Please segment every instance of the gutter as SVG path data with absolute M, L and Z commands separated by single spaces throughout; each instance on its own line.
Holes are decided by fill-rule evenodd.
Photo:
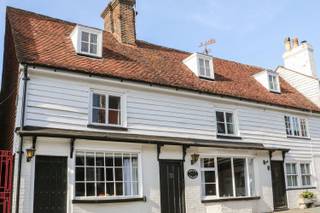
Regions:
M 24 137 L 20 135 L 20 141 L 18 155 L 19 156 L 18 163 L 18 172 L 17 181 L 16 200 L 16 206 L 15 204 L 16 209 L 15 213 L 19 213 L 20 198 L 21 178 L 22 159 L 23 155 L 23 141 Z M 21 110 L 20 129 L 22 129 L 23 131 L 25 124 L 25 117 L 26 101 L 26 97 L 28 80 L 30 80 L 28 76 L 28 65 L 26 64 L 24 64 L 23 76 L 22 81 L 23 79 L 23 86 L 22 103 Z

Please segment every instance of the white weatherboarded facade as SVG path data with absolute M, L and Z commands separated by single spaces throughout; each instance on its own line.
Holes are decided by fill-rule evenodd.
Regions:
M 206 140 L 216 140 L 234 143 L 262 143 L 266 148 L 289 149 L 284 158 L 281 151 L 205 147 L 191 146 L 186 149 L 185 158 L 183 162 L 184 196 L 185 209 L 187 213 L 195 213 L 218 212 L 224 213 L 235 212 L 251 213 L 272 212 L 274 208 L 271 167 L 271 161 L 284 160 L 284 164 L 289 163 L 296 163 L 298 168 L 301 163 L 309 163 L 311 172 L 311 184 L 307 187 L 301 187 L 301 174 L 297 174 L 297 187 L 287 187 L 286 194 L 287 207 L 292 208 L 297 208 L 300 193 L 307 190 L 320 194 L 319 188 L 320 184 L 320 115 L 278 107 L 199 94 L 158 87 L 87 76 L 60 71 L 55 72 L 49 69 L 36 67 L 29 69 L 29 78 L 26 103 L 25 126 L 70 130 L 118 133 L 118 130 L 103 130 L 90 127 L 91 109 L 91 92 L 96 91 L 104 93 L 121 94 L 122 100 L 122 124 L 127 130 L 124 134 L 137 134 L 142 135 L 187 138 L 194 138 Z M 157 145 L 153 144 L 81 139 L 76 139 L 72 149 L 69 138 L 40 136 L 36 138 L 35 155 L 29 163 L 23 158 L 22 166 L 20 204 L 20 213 L 33 212 L 34 201 L 36 156 L 60 156 L 67 157 L 67 213 L 87 213 L 92 212 L 103 213 L 134 212 L 161 213 L 161 190 L 158 154 L 160 159 L 175 159 L 182 160 L 184 155 L 182 146 L 165 144 L 157 151 Z M 130 202 L 93 202 L 101 199 L 94 197 L 83 199 L 76 196 L 76 152 L 109 152 L 136 153 L 138 161 L 138 193 L 136 197 L 144 197 L 144 199 Z M 250 191 L 247 196 L 230 199 L 224 198 L 212 199 L 204 194 L 201 158 L 240 158 L 247 159 L 246 174 L 248 174 L 249 159 L 253 159 L 252 174 L 245 180 L 246 190 Z M 215 112 L 220 110 L 233 112 L 237 136 L 230 139 L 217 138 L 217 120 Z M 287 137 L 284 116 L 295 116 L 306 119 L 309 138 Z M 32 137 L 26 137 L 23 150 L 32 147 Z M 192 168 L 199 173 L 194 179 L 190 178 L 188 172 Z M 192 157 L 195 152 L 200 158 L 192 165 Z M 19 140 L 17 136 L 15 144 L 18 151 Z M 217 190 L 227 190 L 219 187 L 216 181 Z M 69 156 L 74 148 L 73 157 Z M 237 185 L 233 177 L 233 185 Z

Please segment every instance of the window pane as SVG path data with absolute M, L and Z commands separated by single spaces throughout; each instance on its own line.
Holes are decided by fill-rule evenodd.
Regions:
M 133 168 L 132 171 L 132 181 L 138 181 L 138 168 Z
M 116 154 L 115 159 L 115 166 L 120 167 L 118 166 L 122 166 L 122 154 Z
M 90 43 L 97 44 L 97 34 L 90 34 Z
M 255 187 L 254 172 L 254 160 L 252 159 L 248 159 L 249 175 L 250 192 L 251 197 L 252 196 L 255 196 L 256 195 L 255 191 Z
M 105 165 L 108 166 L 113 166 L 113 154 L 107 153 L 106 152 Z
M 218 122 L 224 122 L 224 112 L 216 112 L 216 118 Z
M 121 104 L 120 99 L 120 97 L 113 96 L 109 96 L 109 108 L 112 109 L 118 109 L 119 111 L 120 107 L 120 102 Z
M 273 80 L 271 75 L 268 75 L 269 84 L 269 88 L 272 90 L 274 90 Z
M 204 186 L 205 196 L 215 196 L 216 194 L 216 184 L 205 184 Z
M 93 109 L 92 116 L 92 122 L 96 123 L 105 124 L 106 122 L 106 114 L 104 109 Z
M 109 109 L 108 122 L 109 124 L 120 125 L 121 123 L 121 118 L 120 111 L 110 110 Z
M 224 123 L 217 123 L 217 127 L 218 133 L 223 134 L 227 133 L 226 132 L 225 125 Z
M 104 153 L 97 153 L 96 156 L 96 166 L 104 166 Z
M 89 42 L 89 33 L 87 32 L 82 32 L 81 34 L 82 36 L 81 37 L 82 41 Z
M 216 177 L 215 176 L 215 171 L 204 171 L 203 174 L 204 179 L 204 183 L 213 183 L 217 182 L 215 180 Z
M 85 196 L 85 184 L 83 183 L 76 183 L 76 187 L 75 194 L 77 196 Z
M 139 189 L 138 182 L 133 182 L 133 191 L 132 195 L 139 195 Z
M 105 190 L 105 183 L 97 183 L 97 196 L 105 196 L 106 195 Z
M 82 168 L 76 167 L 76 181 L 84 181 L 84 176 L 85 172 L 84 174 L 84 168 Z
M 95 44 L 90 44 L 90 53 L 93 54 L 97 54 L 97 45 Z
M 236 196 L 247 196 L 247 189 L 246 172 L 246 160 L 244 159 L 236 159 L 236 158 L 233 160 L 234 168 L 235 185 L 236 191 Z
M 114 185 L 116 185 L 112 182 L 113 183 L 107 183 L 107 194 L 106 192 L 107 196 L 113 196 L 114 194 Z
M 88 183 L 86 184 L 87 196 L 95 196 L 95 184 L 93 183 Z
M 285 118 L 286 131 L 287 135 L 292 135 L 291 125 L 290 118 L 289 116 L 285 116 L 284 118 Z
M 218 162 L 218 171 L 219 187 L 219 191 L 220 197 L 229 197 L 233 196 L 233 187 L 232 176 L 231 163 L 231 159 L 229 158 L 217 158 Z
M 106 168 L 106 180 L 109 181 L 114 181 L 113 174 L 113 168 Z
M 87 166 L 86 171 L 86 181 L 95 181 L 95 176 L 94 171 L 95 173 L 94 168 L 89 168 L 91 167 L 88 168 Z
M 94 166 L 94 160 L 95 162 L 94 157 L 94 153 L 86 153 L 86 165 L 89 166 Z
M 227 124 L 227 134 L 235 134 L 234 129 L 234 125 L 232 124 Z
M 124 182 L 124 188 L 125 192 L 124 190 L 124 195 L 131 195 L 132 194 L 131 191 L 131 182 Z
M 83 166 L 84 164 L 84 153 L 82 152 L 77 152 L 76 155 L 76 165 L 79 166 Z
M 293 124 L 293 128 L 294 136 L 300 136 L 299 124 L 298 119 L 299 118 L 294 117 L 292 118 Z
M 210 74 L 210 61 L 209 60 L 205 60 L 205 66 L 206 72 L 206 76 L 208 77 L 212 76 Z
M 138 156 L 136 155 L 132 155 L 132 166 L 134 167 L 138 167 Z
M 229 123 L 233 123 L 233 114 L 231 113 L 226 113 L 226 122 Z
M 84 42 L 81 42 L 81 52 L 89 52 L 89 44 Z
M 105 180 L 105 176 L 104 169 L 103 167 L 101 168 L 96 168 L 96 181 L 104 181 Z
M 307 137 L 308 135 L 307 134 L 307 130 L 306 123 L 305 119 L 300 119 L 301 134 L 303 137 Z
M 116 168 L 115 171 L 115 180 L 118 181 L 122 181 L 123 179 L 123 172 L 122 168 Z
M 213 158 L 203 158 L 201 159 L 202 167 L 203 168 L 214 168 L 215 166 L 215 159 Z
M 204 60 L 203 59 L 199 59 L 200 74 L 201 76 L 205 76 L 205 69 Z
M 93 94 L 93 106 L 96 107 L 101 108 L 105 108 L 106 106 L 106 104 L 105 95 Z
M 116 195 L 120 196 L 123 195 L 123 183 L 116 183 Z

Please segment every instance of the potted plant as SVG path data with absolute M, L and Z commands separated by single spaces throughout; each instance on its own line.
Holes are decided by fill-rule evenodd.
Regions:
M 304 209 L 312 207 L 314 202 L 314 194 L 313 192 L 305 191 L 306 192 L 302 192 L 300 195 L 299 207 L 302 209 Z

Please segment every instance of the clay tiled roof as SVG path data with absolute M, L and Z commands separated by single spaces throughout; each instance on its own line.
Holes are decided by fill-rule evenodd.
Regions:
M 243 64 L 218 58 L 214 58 L 215 75 L 216 77 L 215 81 L 211 81 L 200 79 L 191 72 L 182 62 L 186 58 L 192 53 L 185 52 L 163 47 L 142 41 L 138 41 L 136 46 L 125 45 L 120 43 L 108 32 L 104 32 L 103 45 L 103 55 L 102 59 L 98 59 L 77 55 L 73 47 L 70 35 L 76 24 L 29 12 L 13 8 L 7 8 L 7 17 L 12 30 L 17 51 L 17 57 L 20 62 L 54 67 L 66 69 L 73 71 L 89 73 L 130 80 L 143 82 L 212 94 L 238 98 L 250 101 L 306 110 L 310 110 L 319 112 L 320 110 L 286 82 L 281 78 L 281 94 L 271 93 L 255 80 L 252 75 L 265 69 L 262 68 Z

